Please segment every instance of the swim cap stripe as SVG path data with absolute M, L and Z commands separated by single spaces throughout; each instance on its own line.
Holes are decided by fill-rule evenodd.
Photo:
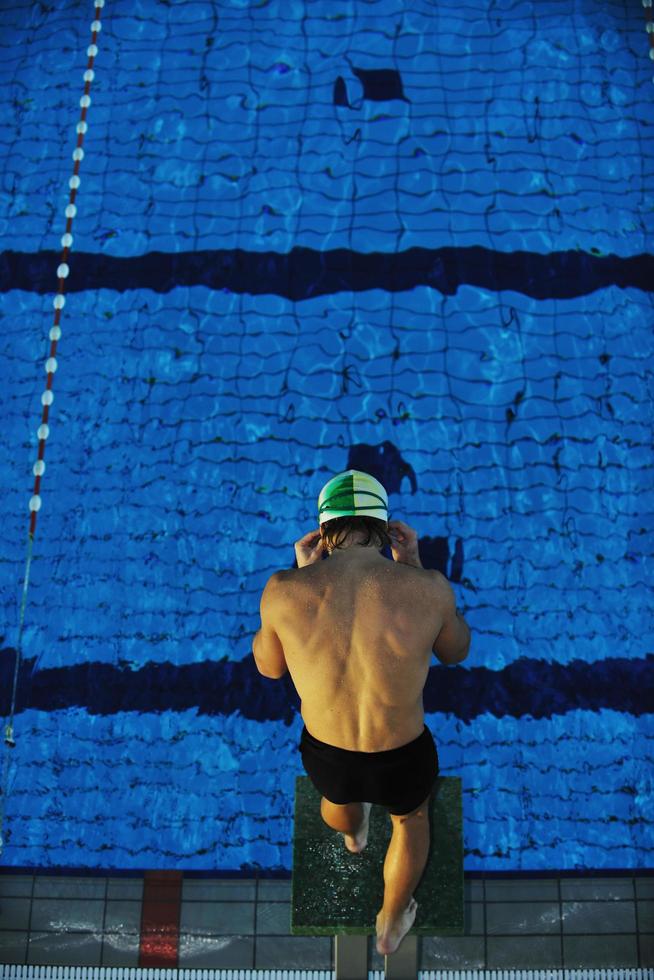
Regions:
M 356 470 L 349 470 L 337 475 L 327 482 L 321 491 L 318 500 L 319 524 L 338 517 L 347 516 L 372 516 L 384 521 L 388 521 L 388 497 L 382 484 L 369 474 Z

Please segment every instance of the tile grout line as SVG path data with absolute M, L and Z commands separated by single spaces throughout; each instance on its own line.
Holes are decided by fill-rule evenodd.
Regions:
M 561 879 L 557 878 L 558 913 L 559 915 L 559 947 L 561 968 L 565 970 L 565 954 L 564 949 L 563 926 L 562 894 Z
M 29 910 L 28 919 L 27 940 L 25 952 L 25 964 L 27 965 L 30 957 L 31 937 L 32 916 L 35 893 L 35 889 L 36 875 L 32 875 Z
M 175 922 L 175 932 L 176 940 L 175 944 L 176 948 L 175 963 L 174 965 L 176 969 L 179 967 L 180 944 L 181 936 L 182 897 L 183 895 L 184 870 L 178 872 L 179 876 L 177 895 L 177 904 Z
M 483 964 L 485 971 L 488 967 L 488 942 L 487 919 L 487 907 L 486 884 L 485 874 L 482 878 L 483 908 L 483 925 L 484 941 Z
M 254 926 L 253 930 L 254 936 L 254 940 L 252 950 L 252 970 L 256 969 L 257 956 L 258 952 L 258 939 L 259 939 L 257 930 L 258 918 L 259 885 L 260 878 L 258 870 L 255 879 L 254 912 Z
M 631 879 L 635 913 L 635 931 L 636 941 L 637 963 L 637 967 L 641 967 L 640 931 L 638 909 L 638 898 L 636 890 L 636 885 L 635 878 Z
M 101 932 L 100 966 L 104 965 L 105 942 L 106 926 L 107 907 L 108 895 L 108 876 L 105 876 L 104 880 L 105 884 L 104 891 L 104 899 Z

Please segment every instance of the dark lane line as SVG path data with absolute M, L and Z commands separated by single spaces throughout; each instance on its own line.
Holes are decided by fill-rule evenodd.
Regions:
M 325 294 L 376 289 L 397 293 L 426 285 L 445 294 L 454 294 L 462 284 L 494 291 L 509 290 L 539 299 L 564 299 L 586 294 L 610 286 L 654 292 L 654 255 L 644 254 L 623 258 L 613 255 L 597 255 L 581 251 L 567 251 L 544 254 L 528 252 L 498 252 L 478 246 L 430 249 L 413 248 L 397 253 L 358 253 L 344 249 L 325 251 L 297 247 L 288 253 L 246 251 L 239 249 L 172 253 L 152 252 L 129 259 L 82 252 L 71 252 L 66 292 L 103 289 L 118 291 L 145 289 L 166 293 L 179 286 L 204 286 L 238 293 L 279 295 L 295 302 Z M 0 292 L 15 289 L 40 293 L 55 292 L 60 253 L 52 251 L 33 253 L 6 251 L 0 253 Z
M 198 714 L 227 716 L 236 713 L 256 721 L 280 720 L 290 726 L 299 710 L 299 700 L 289 674 L 278 680 L 265 679 L 257 671 L 252 655 L 241 661 L 221 660 L 182 665 L 148 662 L 138 669 L 97 662 L 34 670 L 35 660 L 22 660 L 19 677 L 16 712 L 32 709 L 51 711 L 80 707 L 90 714 L 109 715 L 126 711 L 154 713 L 197 708 Z M 595 711 L 606 709 L 640 715 L 654 712 L 651 692 L 654 687 L 654 654 L 639 659 L 611 658 L 591 663 L 579 660 L 563 665 L 524 657 L 498 671 L 482 667 L 446 667 L 436 664 L 430 668 L 424 694 L 424 711 L 449 713 L 467 723 L 479 715 L 546 718 L 580 709 Z M 0 651 L 0 711 L 8 716 L 16 652 L 7 646 Z

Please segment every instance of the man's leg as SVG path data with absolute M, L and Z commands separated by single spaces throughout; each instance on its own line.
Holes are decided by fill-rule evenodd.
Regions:
M 323 797 L 321 801 L 321 817 L 327 825 L 343 834 L 347 849 L 354 853 L 361 852 L 367 843 L 369 816 L 371 805 L 357 802 L 344 805 L 334 804 Z
M 429 814 L 429 796 L 420 806 L 409 814 L 400 816 L 391 814 L 393 830 L 384 865 L 384 902 L 376 921 L 378 953 L 387 954 L 395 952 L 404 936 L 412 926 L 417 908 L 413 893 L 423 874 L 427 859 L 430 841 Z
M 357 802 L 344 805 L 337 805 L 323 798 L 321 800 L 321 815 L 324 822 L 333 829 L 349 835 L 355 835 L 363 823 L 363 808 L 361 803 Z

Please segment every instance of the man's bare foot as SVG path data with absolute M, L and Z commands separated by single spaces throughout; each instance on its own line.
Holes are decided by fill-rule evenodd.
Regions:
M 378 913 L 376 921 L 377 942 L 376 944 L 377 952 L 383 955 L 391 954 L 396 951 L 404 937 L 412 926 L 416 916 L 417 904 L 412 895 L 408 907 L 402 914 L 398 922 L 386 922 L 383 915 L 383 910 Z
M 343 834 L 346 848 L 353 853 L 359 853 L 366 847 L 369 827 L 369 819 L 372 803 L 362 803 L 363 809 L 363 823 L 359 831 L 356 835 L 351 835 Z

